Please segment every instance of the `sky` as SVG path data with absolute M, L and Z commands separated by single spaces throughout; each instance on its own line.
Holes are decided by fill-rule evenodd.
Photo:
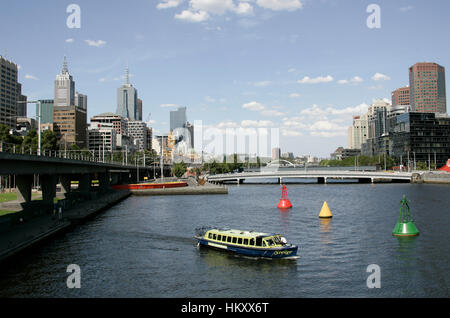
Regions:
M 116 112 L 117 90 L 125 81 L 125 67 L 129 64 L 131 84 L 138 90 L 138 97 L 143 100 L 143 118 L 154 130 L 155 136 L 169 131 L 169 111 L 186 105 L 188 121 L 201 121 L 205 127 L 228 128 L 276 128 L 280 131 L 280 151 L 326 157 L 340 146 L 348 147 L 347 129 L 352 123 L 352 116 L 363 114 L 375 99 L 391 100 L 391 91 L 409 84 L 408 68 L 418 62 L 435 62 L 445 67 L 450 65 L 450 43 L 448 39 L 450 4 L 448 0 L 421 1 L 405 0 L 188 0 L 132 0 L 128 1 L 84 0 L 44 0 L 38 1 L 14 0 L 0 11 L 0 53 L 20 66 L 19 80 L 28 99 L 53 99 L 54 81 L 62 67 L 63 59 L 67 56 L 69 70 L 75 81 L 77 91 L 88 96 L 88 118 L 104 112 Z M 75 11 L 69 10 L 72 3 L 80 8 L 79 27 L 70 28 Z M 35 115 L 34 106 L 28 105 L 28 116 Z M 379 10 L 372 11 L 375 4 Z

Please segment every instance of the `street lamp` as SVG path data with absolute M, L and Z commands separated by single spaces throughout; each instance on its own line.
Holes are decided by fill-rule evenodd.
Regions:
M 37 155 L 40 156 L 41 154 L 41 101 L 39 100 L 35 101 L 19 101 L 16 103 L 21 104 L 37 104 L 38 106 L 38 114 L 36 115 L 38 118 L 38 140 Z

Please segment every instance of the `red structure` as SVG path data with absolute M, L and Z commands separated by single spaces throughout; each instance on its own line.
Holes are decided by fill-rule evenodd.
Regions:
M 450 172 L 450 159 L 448 160 L 446 165 L 439 169 L 439 171 L 443 171 Z
M 287 187 L 284 185 L 283 184 L 282 191 L 281 199 L 277 207 L 280 209 L 289 209 L 293 207 L 288 197 L 287 192 Z

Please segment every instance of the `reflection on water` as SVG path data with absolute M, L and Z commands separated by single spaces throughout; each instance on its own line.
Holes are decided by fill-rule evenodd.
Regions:
M 394 237 L 397 241 L 398 245 L 397 246 L 397 251 L 396 256 L 399 260 L 406 261 L 414 260 L 416 258 L 416 254 L 417 242 L 418 236 L 407 236 L 403 237 Z
M 331 218 L 320 218 L 320 228 L 321 236 L 320 234 L 321 240 L 321 242 L 324 244 L 331 244 L 332 242 L 331 238 L 330 237 L 330 233 L 332 229 L 332 228 L 331 224 L 332 220 Z

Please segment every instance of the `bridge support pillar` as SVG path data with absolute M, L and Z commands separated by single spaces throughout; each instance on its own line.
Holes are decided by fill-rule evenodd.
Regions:
M 84 174 L 79 176 L 79 183 L 78 190 L 81 192 L 87 193 L 90 192 L 91 184 L 91 175 L 89 174 Z
M 53 204 L 53 201 L 56 196 L 57 175 L 41 175 L 40 178 L 41 182 L 42 194 L 42 198 L 43 202 L 49 204 Z
M 65 198 L 67 198 L 68 197 L 71 190 L 71 175 L 67 174 L 63 175 L 61 175 L 59 176 L 61 187 L 61 193 L 64 194 Z
M 99 173 L 98 177 L 99 183 L 100 191 L 106 191 L 110 189 L 110 176 L 109 172 L 105 172 L 107 173 Z
M 318 177 L 317 181 L 318 179 L 318 184 L 325 184 L 326 182 L 326 178 L 322 177 Z
M 32 198 L 32 192 L 33 176 L 31 175 L 17 175 L 16 178 L 16 183 L 18 191 L 17 194 L 17 199 L 19 203 L 23 203 L 30 202 Z

